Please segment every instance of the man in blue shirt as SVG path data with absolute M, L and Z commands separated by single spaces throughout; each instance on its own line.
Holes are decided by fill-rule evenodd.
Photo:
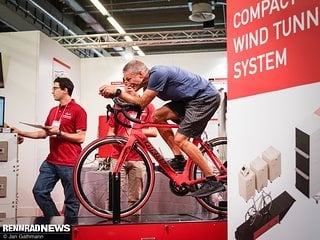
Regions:
M 140 97 L 136 97 L 124 92 L 114 86 L 104 85 L 100 87 L 99 91 L 102 96 L 107 97 L 117 96 L 127 102 L 138 104 L 144 109 L 156 96 L 165 101 L 170 100 L 171 101 L 155 111 L 153 115 L 153 120 L 157 123 L 163 123 L 171 120 L 179 123 L 179 127 L 175 135 L 171 129 L 158 129 L 160 134 L 171 149 L 176 157 L 170 161 L 170 164 L 175 170 L 182 171 L 184 167 L 185 163 L 181 150 L 186 153 L 203 172 L 206 178 L 206 180 L 200 189 L 190 195 L 200 197 L 204 197 L 216 192 L 225 190 L 223 184 L 216 179 L 210 167 L 206 162 L 197 146 L 190 142 L 188 138 L 199 138 L 203 132 L 208 122 L 218 108 L 220 103 L 220 96 L 216 88 L 207 80 L 200 76 L 176 67 L 170 66 L 154 66 L 149 70 L 145 64 L 138 60 L 132 60 L 125 65 L 123 69 L 123 77 L 125 81 L 129 82 L 136 91 L 144 87 L 144 94 Z

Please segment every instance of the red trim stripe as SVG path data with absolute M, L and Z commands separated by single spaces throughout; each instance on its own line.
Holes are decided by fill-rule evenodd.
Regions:
M 71 66 L 70 66 L 58 59 L 54 57 L 53 56 L 53 61 L 54 61 L 65 67 L 69 69 L 71 69 Z

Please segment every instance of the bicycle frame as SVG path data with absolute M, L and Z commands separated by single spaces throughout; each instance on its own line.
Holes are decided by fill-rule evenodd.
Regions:
M 196 184 L 205 180 L 205 177 L 194 180 L 190 179 L 191 174 L 191 166 L 193 162 L 190 158 L 188 158 L 184 171 L 181 173 L 176 172 L 167 162 L 163 157 L 150 142 L 146 136 L 142 133 L 141 129 L 150 127 L 161 128 L 176 128 L 180 127 L 176 124 L 160 123 L 134 123 L 132 127 L 131 132 L 129 136 L 126 144 L 123 148 L 119 157 L 116 165 L 113 171 L 116 173 L 118 173 L 126 160 L 128 156 L 133 145 L 137 142 L 141 145 L 143 149 L 147 154 L 149 161 L 151 161 L 150 154 L 157 161 L 168 177 L 176 183 L 176 185 L 181 187 L 184 184 L 188 185 L 192 185 Z M 203 147 L 215 166 L 219 170 L 220 174 L 225 173 L 221 175 L 215 177 L 218 179 L 227 179 L 227 169 L 218 158 L 210 149 L 208 145 L 200 139 L 194 139 L 193 144 Z
M 140 210 L 148 200 L 152 193 L 155 181 L 154 166 L 154 161 L 158 163 L 162 171 L 169 179 L 169 186 L 171 191 L 178 196 L 185 196 L 189 193 L 197 190 L 205 179 L 203 172 L 189 157 L 182 172 L 176 172 L 152 144 L 141 130 L 145 128 L 153 127 L 159 129 L 176 129 L 180 126 L 176 124 L 161 123 L 141 122 L 140 117 L 140 110 L 131 104 L 123 103 L 114 100 L 115 104 L 120 106 L 122 110 L 114 109 L 109 104 L 106 108 L 116 116 L 121 112 L 132 124 L 128 124 L 119 120 L 115 117 L 119 124 L 130 129 L 129 137 L 117 136 L 109 136 L 97 139 L 85 147 L 79 155 L 77 163 L 74 169 L 74 181 L 75 191 L 82 205 L 90 212 L 98 216 L 108 218 L 112 218 L 117 221 L 121 217 L 129 216 Z M 226 147 L 227 141 L 226 136 L 205 141 L 198 139 L 189 139 L 200 151 L 206 161 L 217 179 L 224 180 L 223 184 L 227 187 L 227 162 Z M 125 186 L 119 186 L 119 174 L 125 165 L 127 160 L 132 156 L 137 157 L 136 153 L 140 156 L 146 167 L 146 171 L 143 189 L 139 198 L 132 206 L 127 204 L 128 196 L 125 195 L 127 190 Z M 90 176 L 94 171 L 84 164 L 90 164 L 96 157 L 102 148 L 109 150 L 102 153 L 101 157 L 106 159 L 110 157 L 116 159 L 115 163 L 109 171 L 107 179 L 101 178 L 94 180 L 96 184 L 101 184 L 102 188 L 106 190 L 96 196 L 87 184 L 91 184 Z M 214 193 L 207 197 L 200 198 L 196 197 L 196 200 L 206 209 L 213 213 L 227 215 L 227 206 L 226 191 Z M 129 111 L 138 112 L 136 118 L 129 115 Z M 113 207 L 113 201 L 120 205 L 120 217 L 118 214 L 119 206 Z M 114 187 L 119 188 L 122 199 L 119 195 L 119 192 L 113 191 Z M 100 201 L 100 197 L 104 199 L 106 196 L 106 201 Z M 117 151 L 113 151 L 112 147 L 115 147 Z M 118 198 L 123 200 L 118 202 Z

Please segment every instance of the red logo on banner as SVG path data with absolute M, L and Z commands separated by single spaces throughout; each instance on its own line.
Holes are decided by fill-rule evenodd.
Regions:
M 279 0 L 268 0 L 256 1 L 250 0 L 245 2 L 231 1 L 228 5 L 228 98 L 233 99 L 287 88 L 316 82 L 320 81 L 320 69 L 319 65 L 320 45 L 318 42 L 320 37 L 319 20 L 319 0 L 315 1 Z
M 123 81 L 113 81 L 112 80 L 111 85 L 123 86 L 124 85 Z

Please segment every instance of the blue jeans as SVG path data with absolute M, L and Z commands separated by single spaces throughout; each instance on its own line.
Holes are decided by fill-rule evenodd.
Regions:
M 78 214 L 79 206 L 79 202 L 75 194 L 73 186 L 73 167 L 67 166 L 55 165 L 44 161 L 39 169 L 40 173 L 33 188 L 33 194 L 36 201 L 43 213 L 45 217 L 58 216 L 60 215 L 52 198 L 51 197 L 51 193 L 57 182 L 58 182 L 60 179 L 64 190 L 65 199 L 64 204 L 64 217 L 76 217 Z

